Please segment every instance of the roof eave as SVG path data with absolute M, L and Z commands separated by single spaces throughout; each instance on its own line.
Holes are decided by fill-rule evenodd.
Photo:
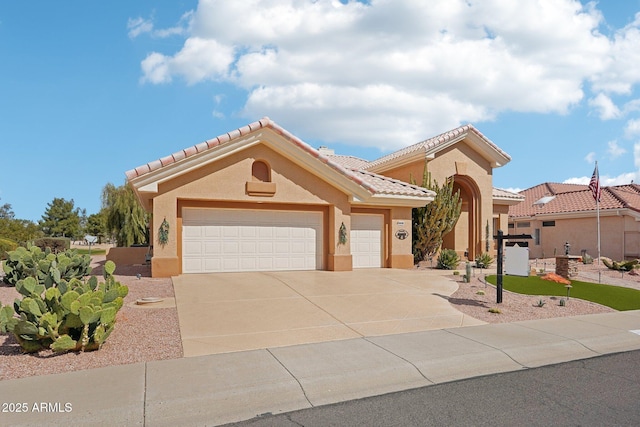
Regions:
M 516 205 L 523 202 L 525 199 L 523 196 L 521 199 L 517 199 L 506 197 L 494 196 L 493 199 L 493 203 L 497 205 L 504 205 L 511 206 Z
M 374 206 L 405 207 L 416 208 L 423 207 L 433 201 L 434 197 L 430 195 L 426 196 L 391 195 L 389 194 L 377 194 L 363 200 L 355 198 L 351 200 L 352 205 L 357 206 Z

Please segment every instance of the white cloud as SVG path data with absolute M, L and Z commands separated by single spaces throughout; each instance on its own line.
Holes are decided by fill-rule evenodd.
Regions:
M 176 35 L 182 35 L 187 34 L 191 27 L 193 15 L 193 11 L 187 11 L 180 19 L 176 26 L 164 29 L 155 29 L 153 21 L 153 18 L 145 19 L 141 17 L 128 19 L 127 27 L 129 31 L 128 33 L 129 37 L 133 39 L 143 34 L 149 34 L 153 37 L 160 38 L 164 38 Z
M 524 189 L 516 187 L 510 187 L 508 188 L 502 188 L 502 190 L 508 191 L 514 193 L 518 193 L 524 190 Z
M 640 172 L 631 172 L 629 173 L 624 173 L 614 177 L 610 177 L 606 175 L 600 175 L 600 185 L 605 186 L 624 185 L 632 182 L 639 182 L 640 176 Z M 574 177 L 563 181 L 563 183 L 571 184 L 575 184 L 588 185 L 592 176 L 585 176 L 583 177 Z
M 607 151 L 611 158 L 614 159 L 619 157 L 625 153 L 626 153 L 626 149 L 623 148 L 618 145 L 617 141 L 613 140 L 608 142 L 608 147 Z
M 189 85 L 205 80 L 219 80 L 226 77 L 230 65 L 233 61 L 233 53 L 231 47 L 220 45 L 217 41 L 192 37 L 187 39 L 181 51 L 172 57 L 153 52 L 144 59 L 141 64 L 144 74 L 143 81 L 153 83 L 167 83 L 171 81 L 173 75 L 182 75 Z
M 638 25 L 631 24 L 617 32 L 611 40 L 597 31 L 604 19 L 591 3 L 583 6 L 578 0 L 487 0 L 480 2 L 461 0 L 378 0 L 367 3 L 352 1 L 345 4 L 335 0 L 248 0 L 243 2 L 200 0 L 196 11 L 185 15 L 189 25 L 178 24 L 188 36 L 182 47 L 173 54 L 153 52 L 142 61 L 143 82 L 158 84 L 180 78 L 191 84 L 209 80 L 224 81 L 241 87 L 249 93 L 242 113 L 252 120 L 266 115 L 309 138 L 388 148 L 403 146 L 464 123 L 491 120 L 504 111 L 551 113 L 566 113 L 583 100 L 585 83 L 590 82 L 601 92 L 588 102 L 604 120 L 622 115 L 607 93 L 623 91 L 638 80 L 636 63 L 640 63 Z M 149 29 L 147 20 L 131 26 L 130 32 L 161 34 L 161 30 Z M 624 59 L 626 68 L 615 62 Z
M 621 113 L 620 109 L 614 104 L 610 97 L 600 92 L 596 97 L 589 100 L 589 105 L 598 111 L 600 119 L 605 120 L 614 119 L 620 117 Z
M 596 159 L 596 153 L 594 152 L 589 152 L 585 157 L 584 159 L 587 163 L 592 164 L 593 164 Z
M 127 25 L 127 29 L 129 30 L 128 35 L 131 38 L 135 38 L 144 33 L 150 33 L 153 29 L 153 24 L 150 20 L 146 20 L 140 17 L 133 19 L 129 18 Z
M 625 136 L 628 138 L 633 138 L 637 136 L 640 136 L 640 118 L 638 119 L 633 119 L 628 121 L 625 127 Z

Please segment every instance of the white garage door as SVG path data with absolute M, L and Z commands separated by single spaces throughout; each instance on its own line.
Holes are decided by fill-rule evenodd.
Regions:
M 183 210 L 183 273 L 248 271 L 303 270 L 323 269 L 322 212 L 255 211 L 226 209 L 206 209 L 188 208 Z
M 383 215 L 356 214 L 352 214 L 351 219 L 351 248 L 353 264 L 353 268 L 382 267 L 383 219 Z

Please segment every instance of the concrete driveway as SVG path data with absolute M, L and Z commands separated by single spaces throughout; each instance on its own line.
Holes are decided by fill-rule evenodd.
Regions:
M 181 275 L 173 279 L 184 353 L 187 357 L 346 339 L 476 325 L 485 323 L 455 310 L 445 298 L 457 290 L 458 284 L 446 277 L 443 272 L 430 270 L 363 269 L 349 272 L 304 271 L 197 274 Z

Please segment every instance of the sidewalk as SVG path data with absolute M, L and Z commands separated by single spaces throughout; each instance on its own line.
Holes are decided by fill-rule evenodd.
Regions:
M 346 340 L 142 363 L 0 382 L 0 425 L 50 426 L 85 425 L 133 426 L 216 425 L 252 418 L 260 414 L 283 412 L 478 376 L 542 366 L 601 355 L 640 349 L 640 311 L 633 311 L 498 324 L 493 324 Z

